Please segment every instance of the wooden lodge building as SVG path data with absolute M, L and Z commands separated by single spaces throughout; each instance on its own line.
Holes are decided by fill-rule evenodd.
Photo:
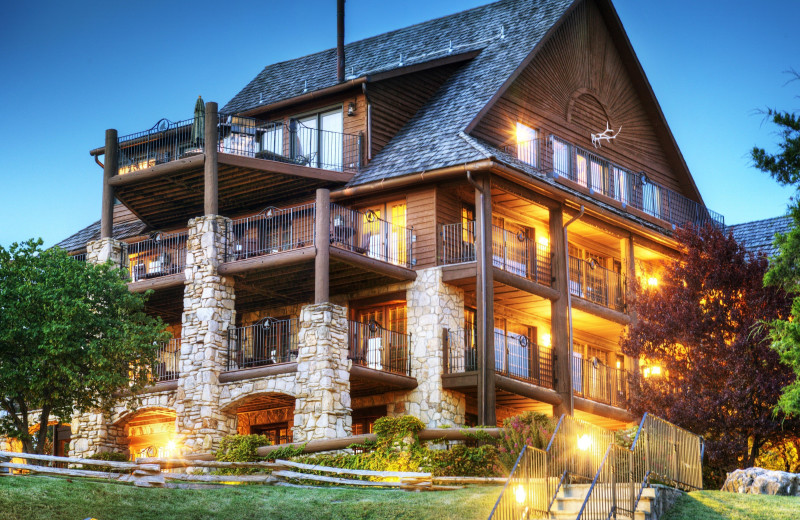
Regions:
M 175 339 L 161 348 L 152 386 L 133 412 L 122 406 L 113 415 L 87 414 L 72 418 L 71 455 L 86 456 L 98 451 L 129 449 L 132 455 L 207 452 L 230 433 L 262 433 L 281 443 L 367 433 L 378 416 L 413 414 L 429 426 L 493 424 L 526 410 L 571 414 L 614 429 L 635 420 L 626 410 L 629 373 L 638 370 L 657 377 L 659 370 L 620 353 L 619 338 L 630 322 L 633 282 L 656 287 L 661 264 L 675 252 L 672 230 L 687 223 L 724 222 L 705 205 L 610 0 L 504 0 L 268 67 L 223 106 L 202 103 L 191 118 L 176 122 L 162 120 L 151 129 L 126 136 L 107 130 L 104 146 L 90 152 L 103 168 L 102 220 L 58 244 L 82 260 L 118 262 L 131 272 L 130 291 L 154 290 L 147 307 L 168 322 Z

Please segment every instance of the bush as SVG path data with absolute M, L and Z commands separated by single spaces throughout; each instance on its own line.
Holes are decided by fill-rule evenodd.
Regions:
M 220 441 L 220 446 L 215 455 L 216 461 L 229 462 L 246 462 L 265 461 L 269 459 L 262 457 L 257 454 L 257 448 L 270 445 L 271 443 L 270 439 L 264 435 L 237 435 L 226 436 Z M 241 475 L 257 473 L 259 470 L 256 468 L 235 468 L 221 470 L 215 473 L 229 475 Z
M 518 416 L 505 419 L 503 423 L 503 430 L 498 441 L 498 458 L 501 465 L 505 468 L 506 472 L 510 473 L 518 457 L 525 445 L 545 450 L 555 428 L 555 424 L 552 418 L 541 413 L 528 411 Z
M 446 450 L 431 450 L 430 464 L 425 469 L 432 472 L 436 476 L 459 476 L 490 477 L 497 476 L 501 472 L 497 465 L 498 459 L 498 452 L 497 447 L 491 444 L 486 444 L 481 446 L 471 447 L 462 444 L 453 446 Z

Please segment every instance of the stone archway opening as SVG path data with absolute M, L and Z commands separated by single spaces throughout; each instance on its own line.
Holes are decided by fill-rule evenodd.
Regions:
M 180 455 L 180 441 L 176 435 L 176 413 L 172 410 L 159 408 L 145 410 L 134 414 L 128 417 L 121 426 L 122 434 L 127 441 L 130 458 L 134 460 L 139 457 L 172 457 Z
M 226 408 L 227 413 L 237 414 L 237 433 L 241 435 L 258 434 L 267 436 L 272 444 L 281 444 L 292 442 L 293 437 L 292 430 L 294 424 L 295 398 L 286 394 L 276 393 L 264 393 L 243 398 Z

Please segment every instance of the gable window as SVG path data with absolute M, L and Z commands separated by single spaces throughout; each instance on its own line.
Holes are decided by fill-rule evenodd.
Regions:
M 516 126 L 517 158 L 522 161 L 533 166 L 538 166 L 538 159 L 537 140 L 538 134 L 536 130 L 521 123 L 517 122 Z

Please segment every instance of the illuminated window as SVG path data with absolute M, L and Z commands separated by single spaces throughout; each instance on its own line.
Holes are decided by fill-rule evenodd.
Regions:
M 517 158 L 526 163 L 534 166 L 538 165 L 537 131 L 519 122 L 516 125 Z

